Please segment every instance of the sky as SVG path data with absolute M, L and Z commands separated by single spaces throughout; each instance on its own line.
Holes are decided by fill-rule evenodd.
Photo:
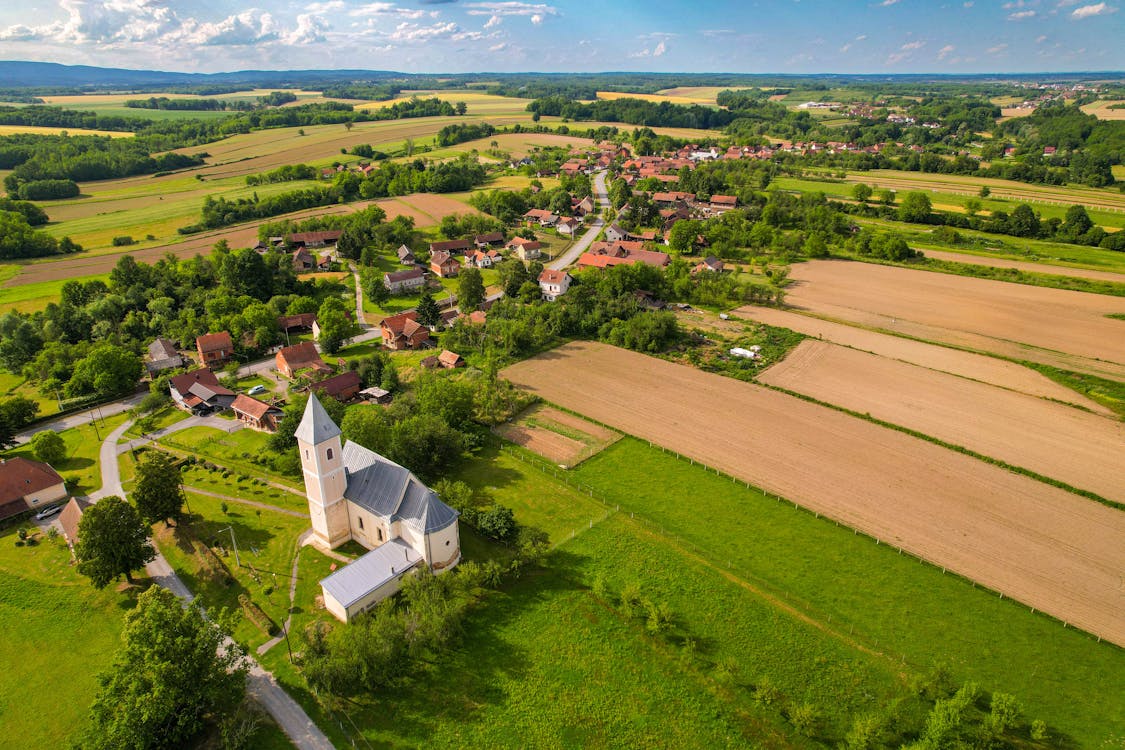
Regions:
M 524 2 L 516 0 L 320 0 L 313 2 L 270 0 L 6 0 L 0 3 L 0 59 L 193 72 L 355 68 L 412 72 L 582 72 L 617 71 L 771 73 L 921 73 L 1050 72 L 1125 69 L 1125 0 L 957 0 L 949 3 L 918 0 L 776 0 L 769 2 L 641 0 Z

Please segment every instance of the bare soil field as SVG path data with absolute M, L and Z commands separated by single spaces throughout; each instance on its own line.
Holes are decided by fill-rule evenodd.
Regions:
M 1105 317 L 1112 313 L 1125 313 L 1125 298 L 1040 287 L 894 267 L 843 261 L 814 261 L 793 265 L 790 277 L 796 282 L 788 288 L 787 304 L 815 315 L 930 341 L 997 354 L 1006 358 L 1034 361 L 1074 371 L 1125 381 L 1125 321 Z
M 1098 119 L 1113 120 L 1125 120 L 1125 108 L 1110 109 L 1112 105 L 1125 103 L 1121 101 L 1100 100 L 1080 107 L 1085 113 L 1095 115 Z
M 950 251 L 943 251 L 925 248 L 921 250 L 926 257 L 930 258 L 974 265 L 980 265 L 1001 268 L 1012 268 L 1028 272 L 1125 283 L 1125 274 L 1117 272 L 1078 268 L 1027 261 L 1021 261 Z
M 108 273 L 123 255 L 131 255 L 138 261 L 152 263 L 170 253 L 182 258 L 189 258 L 199 254 L 207 255 L 215 243 L 225 239 L 232 248 L 251 247 L 256 244 L 259 221 L 196 234 L 181 242 L 138 249 L 121 248 L 121 252 L 46 260 L 22 265 L 19 274 L 5 283 L 6 287 L 77 277 Z M 297 221 L 319 215 L 352 213 L 377 204 L 385 210 L 388 220 L 400 215 L 412 216 L 419 227 L 437 224 L 446 213 L 470 214 L 478 211 L 468 205 L 442 195 L 426 194 L 415 194 L 407 196 L 326 206 L 288 214 L 284 217 Z
M 1099 495 L 1113 501 L 1125 503 L 1125 475 L 1120 462 L 1125 453 L 1125 422 L 1049 401 L 823 341 L 805 340 L 787 357 L 760 375 L 758 380 L 928 435 Z
M 571 468 L 598 453 L 621 438 L 621 434 L 552 407 L 539 404 L 529 408 L 514 421 L 496 427 L 495 432 L 502 437 L 546 458 L 564 468 Z
M 1125 645 L 1125 593 L 1121 588 L 1121 572 L 1125 567 L 1125 513 L 913 437 L 785 394 L 602 344 L 577 341 L 507 368 L 502 374 L 520 387 L 633 435 L 657 443 L 878 538 L 1121 645 Z M 745 528 L 748 540 L 753 538 L 754 517 L 734 514 L 729 522 Z
M 1072 404 L 1106 416 L 1115 415 L 1111 410 L 1054 381 L 1031 369 L 1015 363 L 988 356 L 863 329 L 775 308 L 749 306 L 733 311 L 734 315 L 770 325 L 785 328 L 851 348 L 936 371 L 990 384 L 1035 397 Z

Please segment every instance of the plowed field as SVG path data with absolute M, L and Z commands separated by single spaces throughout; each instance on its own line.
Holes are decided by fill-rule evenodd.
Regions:
M 1120 585 L 1125 566 L 1125 514 L 1076 495 L 896 431 L 768 389 L 601 344 L 572 343 L 507 368 L 503 375 L 521 387 L 618 429 L 672 449 L 877 537 L 1115 642 L 1125 646 L 1125 594 Z M 754 517 L 732 515 L 730 522 L 744 526 L 748 541 L 753 538 Z
M 805 340 L 782 361 L 763 373 L 758 380 L 912 430 L 1098 494 L 1110 500 L 1125 503 L 1125 473 L 1121 464 L 1125 453 L 1125 422 L 1049 401 L 823 341 Z

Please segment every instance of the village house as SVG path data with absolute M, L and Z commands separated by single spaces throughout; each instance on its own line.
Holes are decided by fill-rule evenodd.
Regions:
M 148 358 L 145 364 L 146 369 L 151 377 L 165 370 L 183 367 L 187 364 L 186 359 L 180 354 L 171 340 L 163 337 L 157 337 L 148 347 Z
M 311 271 L 315 268 L 317 261 L 314 255 L 303 246 L 302 246 L 292 252 L 291 256 L 294 269 L 299 272 Z
M 606 229 L 604 233 L 605 239 L 609 242 L 616 242 L 628 239 L 628 232 L 622 228 L 616 223 L 611 223 Z
M 413 265 L 416 263 L 416 259 L 411 249 L 405 245 L 401 245 L 396 252 L 398 260 L 401 264 L 408 265 Z
M 723 261 L 713 256 L 708 256 L 692 268 L 691 273 L 694 275 L 699 273 L 708 272 L 721 273 L 724 269 L 724 265 Z
M 415 349 L 423 347 L 429 342 L 430 330 L 416 321 L 417 313 L 412 310 L 385 318 L 379 323 L 384 347 L 394 350 Z
M 489 268 L 503 259 L 500 253 L 493 249 L 488 249 L 487 251 L 479 250 L 466 254 L 464 261 L 465 267 Z
M 314 391 L 323 396 L 329 396 L 340 402 L 347 402 L 355 398 L 360 391 L 362 384 L 361 378 L 357 372 L 349 370 L 338 375 L 313 383 L 309 386 L 310 390 Z
M 555 301 L 558 297 L 567 292 L 573 279 L 565 270 L 546 269 L 539 274 L 538 280 L 543 300 L 550 302 Z
M 475 236 L 473 243 L 477 249 L 485 250 L 491 247 L 502 247 L 505 242 L 504 234 L 498 231 Z
M 524 261 L 529 261 L 537 259 L 541 256 L 541 243 L 537 240 L 531 240 L 521 237 L 514 237 L 507 243 L 507 247 L 515 253 L 517 257 Z
M 210 369 L 202 368 L 175 376 L 169 379 L 169 391 L 174 403 L 179 407 L 197 414 L 204 414 L 228 408 L 233 401 L 235 394 L 220 384 L 214 373 Z
M 423 271 L 416 268 L 406 270 L 386 273 L 383 281 L 384 285 L 392 294 L 407 293 L 424 286 L 426 282 Z
M 545 209 L 530 209 L 521 217 L 527 226 L 551 227 L 555 225 L 560 217 Z
M 594 201 L 589 195 L 580 200 L 572 202 L 572 213 L 576 216 L 583 217 L 594 212 L 596 208 L 596 205 Z
M 641 242 L 597 242 L 592 245 L 589 251 L 582 254 L 577 263 L 579 268 L 604 268 L 612 266 L 633 264 L 638 262 L 660 268 L 667 266 L 670 261 L 670 255 L 661 252 L 646 250 Z
M 463 254 L 473 249 L 474 245 L 469 240 L 450 240 L 431 243 L 429 247 L 431 255 L 440 252 L 448 254 Z
M 737 207 L 737 197 L 724 195 L 712 195 L 709 204 L 710 211 L 714 214 L 720 214 Z
M 557 222 L 556 229 L 560 235 L 564 235 L 572 237 L 581 229 L 582 223 L 579 219 L 571 217 L 564 217 Z
M 439 362 L 444 369 L 453 369 L 465 366 L 465 360 L 458 354 L 449 350 L 443 350 L 438 356 Z
M 455 567 L 461 560 L 457 513 L 405 468 L 352 441 L 341 443 L 341 432 L 315 396 L 311 395 L 295 435 L 303 470 L 314 544 L 331 550 L 353 540 L 370 551 L 320 581 L 325 608 L 345 623 L 398 591 L 403 577 L 422 566 L 437 574 Z
M 231 408 L 238 420 L 249 427 L 267 432 L 275 432 L 283 414 L 281 409 L 244 394 L 238 394 L 232 403 Z
M 52 505 L 68 496 L 64 480 L 49 464 L 21 457 L 0 459 L 0 520 L 13 517 L 22 513 Z
M 293 379 L 298 371 L 310 368 L 320 373 L 331 372 L 331 368 L 323 361 L 313 342 L 306 341 L 280 349 L 275 356 L 275 364 L 276 370 L 288 378 Z
M 204 334 L 196 339 L 196 347 L 202 365 L 211 368 L 220 367 L 234 357 L 233 342 L 229 332 L 221 332 Z
M 292 233 L 286 237 L 286 241 L 291 247 L 310 248 L 318 248 L 336 245 L 339 239 L 342 234 L 342 230 L 324 230 L 296 233 Z
M 458 263 L 449 253 L 442 251 L 436 251 L 431 254 L 430 265 L 431 271 L 436 275 L 443 278 L 453 277 L 457 275 L 459 267 Z
M 282 316 L 277 317 L 278 328 L 283 332 L 302 331 L 300 330 L 311 331 L 316 321 L 317 313 L 313 312 Z
M 73 555 L 79 537 L 78 532 L 80 522 L 85 510 L 92 504 L 87 500 L 74 497 L 67 504 L 59 516 L 59 524 L 62 535 Z

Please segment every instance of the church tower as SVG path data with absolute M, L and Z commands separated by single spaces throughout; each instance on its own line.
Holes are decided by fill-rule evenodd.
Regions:
M 343 461 L 340 437 L 341 431 L 329 416 L 314 394 L 310 394 L 302 420 L 296 430 L 295 435 L 300 454 L 313 531 L 320 542 L 329 548 L 334 548 L 351 539 L 348 511 L 344 495 L 347 485 L 347 476 Z

